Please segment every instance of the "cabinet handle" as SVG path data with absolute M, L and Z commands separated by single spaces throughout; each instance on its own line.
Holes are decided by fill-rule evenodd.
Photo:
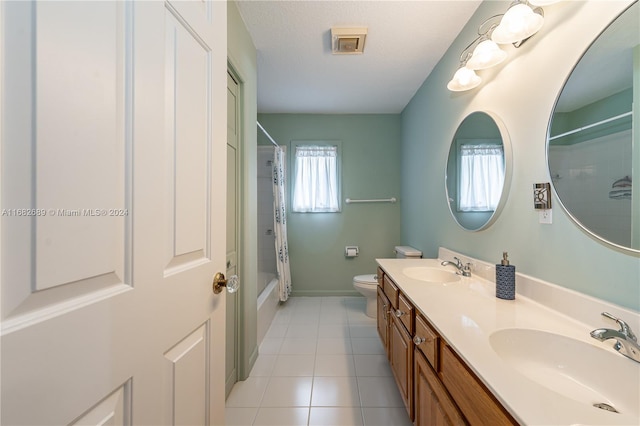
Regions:
M 413 341 L 416 346 L 421 344 L 421 343 L 425 342 L 425 339 L 420 337 L 417 334 L 413 339 Z
M 404 312 L 399 309 L 395 311 L 395 316 L 399 318 L 406 313 L 404 313 Z
M 383 305 L 383 318 L 386 322 L 387 318 L 388 309 L 387 311 L 387 305 L 385 302 Z

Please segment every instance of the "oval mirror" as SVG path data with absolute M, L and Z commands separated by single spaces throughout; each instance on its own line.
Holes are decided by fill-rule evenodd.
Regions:
M 495 221 L 506 200 L 511 177 L 511 146 L 506 128 L 498 117 L 488 112 L 474 112 L 466 117 L 458 127 L 451 143 L 446 169 L 445 181 L 448 204 L 453 217 L 460 226 L 467 230 L 478 231 L 485 229 Z
M 589 234 L 608 245 L 633 253 L 640 253 L 640 202 L 637 191 L 633 192 L 632 183 L 640 178 L 640 131 L 633 132 L 633 103 L 640 105 L 640 87 L 633 87 L 634 75 L 636 83 L 640 80 L 640 67 L 633 65 L 634 50 L 637 64 L 640 60 L 640 26 L 639 5 L 637 1 L 623 13 L 593 42 L 572 71 L 559 96 L 550 119 L 547 140 L 547 159 L 550 176 L 557 199 L 574 222 Z

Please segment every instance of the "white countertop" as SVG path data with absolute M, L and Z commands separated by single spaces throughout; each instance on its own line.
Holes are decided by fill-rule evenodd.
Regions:
M 409 278 L 401 272 L 407 267 L 424 266 L 442 268 L 439 259 L 377 259 L 378 263 L 414 305 L 467 363 L 519 423 L 530 425 L 608 425 L 621 424 L 640 425 L 640 418 L 623 413 L 611 413 L 574 400 L 552 390 L 526 377 L 510 366 L 493 350 L 489 340 L 490 335 L 497 330 L 515 328 L 540 330 L 562 335 L 612 352 L 621 357 L 612 347 L 613 341 L 601 343 L 590 337 L 589 332 L 597 327 L 587 325 L 520 294 L 516 294 L 516 300 L 502 300 L 495 297 L 495 283 L 476 274 L 471 277 L 461 277 L 461 281 L 445 284 L 434 284 Z M 640 388 L 640 364 L 628 359 L 623 360 L 637 366 L 635 377 L 621 377 L 616 379 Z M 607 374 L 607 365 L 593 365 L 594 374 Z M 447 266 L 448 270 L 455 271 L 454 266 Z M 609 328 L 617 328 L 614 323 Z

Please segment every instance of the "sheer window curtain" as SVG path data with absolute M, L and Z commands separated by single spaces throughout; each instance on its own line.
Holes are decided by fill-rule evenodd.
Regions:
M 503 147 L 499 145 L 461 145 L 460 150 L 459 211 L 495 211 L 500 200 L 504 181 L 504 164 Z
M 280 301 L 286 301 L 291 293 L 292 287 L 290 276 L 290 270 L 287 235 L 286 212 L 286 154 L 283 148 L 277 146 L 274 150 L 273 170 L 274 216 L 274 229 L 276 256 L 276 263 L 278 275 L 279 287 L 279 295 Z
M 294 212 L 339 212 L 337 168 L 337 146 L 297 146 L 295 150 L 295 166 L 294 189 L 292 207 Z

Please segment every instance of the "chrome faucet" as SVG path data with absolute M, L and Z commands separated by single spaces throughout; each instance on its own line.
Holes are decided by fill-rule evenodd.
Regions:
M 623 355 L 635 361 L 640 363 L 640 346 L 635 335 L 626 322 L 621 319 L 614 316 L 607 312 L 603 312 L 602 316 L 613 320 L 619 324 L 621 330 L 615 330 L 602 328 L 591 331 L 590 336 L 600 341 L 605 341 L 611 339 L 616 339 L 616 343 L 614 344 L 614 348 Z
M 452 265 L 457 268 L 456 274 L 461 275 L 466 277 L 470 277 L 471 275 L 471 264 L 467 262 L 464 266 L 462 262 L 458 257 L 453 257 L 456 262 L 450 261 L 445 261 L 441 262 L 442 267 L 443 266 Z

